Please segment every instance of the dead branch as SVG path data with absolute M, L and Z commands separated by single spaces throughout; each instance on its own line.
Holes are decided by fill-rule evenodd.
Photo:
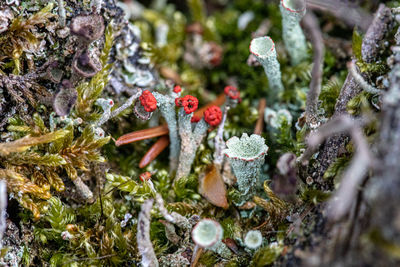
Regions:
M 306 122 L 311 129 L 316 129 L 319 125 L 319 121 L 317 117 L 318 103 L 319 96 L 321 91 L 321 85 L 323 72 L 324 50 L 324 45 L 322 35 L 317 18 L 315 16 L 312 12 L 307 12 L 303 19 L 303 25 L 309 33 L 309 37 L 312 44 L 314 53 L 313 60 L 313 66 L 311 76 L 311 81 L 309 90 L 307 95 L 306 108 Z
M 365 91 L 371 94 L 381 94 L 382 92 L 382 91 L 373 86 L 368 83 L 358 71 L 356 64 L 355 65 L 354 61 L 350 61 L 352 62 L 349 62 L 348 67 L 350 73 L 354 78 L 361 88 Z
M 328 218 L 332 221 L 336 221 L 342 218 L 346 214 L 347 214 L 355 200 L 360 186 L 365 178 L 369 167 L 372 167 L 373 161 L 372 156 L 365 138 L 360 127 L 355 124 L 354 123 L 350 130 L 351 136 L 356 148 L 355 154 L 352 159 L 350 165 L 346 170 L 343 176 L 339 187 L 328 203 Z
M 371 15 L 362 9 L 358 7 L 358 8 L 350 6 L 335 0 L 307 0 L 307 9 L 319 10 L 330 13 L 341 21 L 342 21 L 350 27 L 352 28 L 356 26 L 361 28 L 365 32 L 371 24 L 372 19 L 373 19 Z
M 348 140 L 348 136 L 344 134 L 338 134 L 328 138 L 324 145 L 320 150 L 317 159 L 319 166 L 317 170 L 310 170 L 315 181 L 322 187 L 331 186 L 326 184 L 326 181 L 323 181 L 323 175 L 332 162 L 338 157 L 339 151 L 344 149 L 344 147 Z M 389 15 L 390 9 L 383 4 L 380 4 L 373 21 L 368 30 L 362 42 L 367 44 L 364 47 L 371 43 L 378 44 L 382 42 L 392 26 L 393 17 Z M 333 114 L 332 119 L 348 113 L 346 109 L 348 101 L 359 94 L 362 90 L 350 72 L 346 78 L 336 103 L 334 115 Z M 380 50 L 378 45 L 370 46 L 370 50 L 362 49 L 362 57 L 367 62 L 372 58 L 377 56 Z
M 142 204 L 138 219 L 137 228 L 137 243 L 139 252 L 142 257 L 141 265 L 144 267 L 157 267 L 159 266 L 157 258 L 155 254 L 154 249 L 152 243 L 150 239 L 150 213 L 153 206 L 154 199 L 148 199 Z

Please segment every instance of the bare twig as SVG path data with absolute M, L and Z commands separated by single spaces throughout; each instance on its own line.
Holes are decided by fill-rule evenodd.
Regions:
M 6 219 L 7 197 L 7 190 L 6 181 L 4 180 L 0 180 L 0 250 L 2 247 L 2 242 L 3 236 L 7 226 Z
M 72 259 L 68 261 L 65 262 L 65 264 L 72 263 L 72 262 L 85 261 L 91 261 L 104 259 L 116 256 L 116 254 L 109 254 L 111 255 L 107 255 L 96 257 L 90 258 L 92 257 L 80 258 Z
M 329 136 L 342 132 L 349 132 L 356 147 L 355 154 L 350 165 L 346 170 L 342 178 L 342 181 L 339 188 L 331 199 L 330 201 L 329 216 L 332 220 L 337 220 L 347 213 L 357 194 L 358 187 L 362 182 L 366 175 L 368 168 L 372 166 L 373 160 L 366 141 L 362 133 L 361 127 L 367 120 L 355 120 L 346 114 L 333 119 L 327 123 L 323 125 L 317 130 L 311 133 L 308 138 L 308 147 L 304 154 L 302 155 L 301 160 L 303 163 L 308 161 L 308 158 L 312 155 L 314 150 Z
M 310 39 L 312 44 L 314 53 L 310 87 L 307 95 L 306 110 L 306 122 L 311 129 L 317 128 L 319 125 L 319 121 L 317 117 L 318 103 L 319 96 L 321 91 L 321 86 L 323 70 L 324 50 L 324 45 L 322 35 L 317 18 L 315 16 L 312 12 L 307 12 L 303 19 L 303 23 L 304 27 L 308 30 Z
M 349 115 L 343 115 L 332 119 L 328 122 L 318 128 L 318 130 L 310 133 L 307 139 L 307 148 L 304 152 L 299 158 L 299 161 L 304 165 L 308 164 L 309 158 L 314 154 L 318 147 L 324 140 L 333 135 L 347 131 L 348 131 L 354 127 L 358 126 L 359 127 L 364 124 L 363 120 L 356 120 L 352 119 Z
M 371 85 L 366 81 L 358 71 L 354 61 L 350 61 L 352 62 L 349 62 L 348 67 L 349 71 L 354 78 L 356 82 L 360 85 L 363 90 L 369 93 L 374 94 L 381 94 L 382 92 L 382 91 Z
M 344 147 L 348 139 L 347 135 L 343 134 L 338 134 L 328 138 L 318 155 L 317 159 L 319 166 L 317 170 L 312 170 L 312 175 L 317 184 L 323 187 L 330 186 L 322 179 L 323 175 L 332 162 L 336 159 L 339 153 L 340 149 Z M 392 17 L 387 14 L 391 10 L 381 3 L 373 21 L 363 39 L 363 43 L 370 44 L 370 43 L 379 44 L 385 37 L 391 27 L 392 21 Z M 362 90 L 354 78 L 351 73 L 349 73 L 344 83 L 335 107 L 333 118 L 338 117 L 344 114 L 348 114 L 346 109 L 347 107 L 347 103 L 354 97 L 359 94 Z M 362 56 L 364 61 L 367 62 L 372 58 L 377 56 L 380 50 L 379 46 L 370 46 L 370 50 L 362 49 Z
M 384 4 L 380 4 L 373 21 L 366 33 L 362 43 L 361 52 L 363 61 L 368 62 L 366 63 L 371 63 L 375 61 L 380 51 L 379 46 L 393 26 L 392 23 L 393 19 L 392 14 L 390 8 L 386 7 Z
M 258 111 L 258 117 L 253 133 L 256 134 L 261 135 L 262 132 L 264 127 L 264 113 L 266 106 L 266 100 L 267 99 L 263 98 L 259 100 Z
M 198 262 L 203 251 L 203 248 L 202 248 L 197 245 L 196 245 L 194 249 L 190 267 L 196 267 L 198 264 Z
M 141 264 L 144 267 L 158 267 L 159 265 L 158 261 L 156 257 L 152 243 L 150 239 L 150 212 L 153 206 L 154 199 L 147 199 L 141 206 L 141 210 L 139 214 L 137 226 L 137 243 L 139 252 L 142 257 Z
M 177 226 L 186 230 L 190 230 L 191 229 L 191 225 L 188 219 L 180 214 L 175 212 L 169 213 L 166 208 L 165 208 L 163 199 L 161 195 L 157 193 L 156 196 L 156 202 L 159 210 L 165 219 L 169 222 L 173 224 L 176 224 Z
M 357 125 L 353 124 L 350 133 L 353 141 L 356 147 L 355 155 L 353 157 L 350 164 L 343 175 L 340 185 L 338 189 L 330 200 L 328 204 L 329 207 L 328 216 L 331 220 L 336 221 L 343 217 L 348 212 L 357 196 L 359 188 L 366 176 L 369 167 L 371 167 L 373 163 L 372 157 L 365 138 L 361 130 Z
M 106 111 L 96 124 L 97 126 L 101 126 L 103 124 L 107 121 L 113 118 L 132 105 L 135 100 L 139 98 L 142 93 L 142 90 L 138 89 L 124 104 L 114 110 L 109 113 L 106 113 Z
M 330 13 L 336 17 L 341 21 L 342 21 L 350 27 L 358 26 L 365 32 L 368 28 L 371 23 L 372 19 L 373 19 L 371 15 L 363 10 L 363 9 L 350 6 L 335 0 L 307 0 L 307 9 L 312 9 L 319 10 Z

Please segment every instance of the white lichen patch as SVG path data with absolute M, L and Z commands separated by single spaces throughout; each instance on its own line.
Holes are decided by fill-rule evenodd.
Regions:
M 261 246 L 263 239 L 261 232 L 257 230 L 250 230 L 246 235 L 244 239 L 244 242 L 247 248 L 252 249 L 256 249 Z

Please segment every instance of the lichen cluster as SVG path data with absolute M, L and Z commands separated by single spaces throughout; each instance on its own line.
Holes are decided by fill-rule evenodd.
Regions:
M 316 77 L 311 75 L 315 45 L 299 22 L 306 19 L 305 1 L 288 1 L 234 0 L 230 1 L 202 0 L 172 1 L 60 0 L 56 1 L 10 0 L 0 5 L 0 177 L 6 184 L 8 198 L 3 198 L 5 185 L 0 183 L 0 220 L 1 264 L 26 266 L 241 266 L 292 265 L 298 249 L 303 248 L 316 224 L 322 219 L 320 204 L 329 198 L 357 154 L 367 142 L 345 142 L 341 153 L 328 164 L 322 163 L 316 150 L 319 143 L 330 132 L 338 133 L 341 129 L 317 128 L 336 116 L 342 85 L 347 83 L 346 61 L 354 54 L 354 82 L 365 89 L 349 98 L 345 111 L 361 118 L 359 123 L 341 126 L 355 136 L 376 138 L 377 118 L 382 105 L 381 92 L 388 88 L 388 72 L 391 68 L 388 49 L 383 49 L 376 63 L 362 55 L 363 36 L 356 30 L 342 30 L 343 26 L 320 14 L 318 20 L 326 38 L 333 38 L 345 46 L 333 48 L 326 44 L 320 80 L 321 91 L 316 104 L 316 124 L 311 125 L 305 115 L 308 94 Z M 352 39 L 352 53 L 348 51 L 344 39 Z M 353 130 L 352 126 L 363 127 L 363 131 Z M 392 42 L 394 33 L 388 32 Z M 319 168 L 326 168 L 320 176 Z M 323 137 L 316 135 L 320 129 Z

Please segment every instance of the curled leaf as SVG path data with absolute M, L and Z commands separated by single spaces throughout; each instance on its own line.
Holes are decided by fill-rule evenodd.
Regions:
M 200 186 L 199 190 L 202 196 L 204 196 L 208 201 L 214 205 L 226 209 L 229 207 L 226 196 L 226 189 L 221 175 L 218 171 L 215 165 L 209 165 L 206 170 L 200 178 Z

